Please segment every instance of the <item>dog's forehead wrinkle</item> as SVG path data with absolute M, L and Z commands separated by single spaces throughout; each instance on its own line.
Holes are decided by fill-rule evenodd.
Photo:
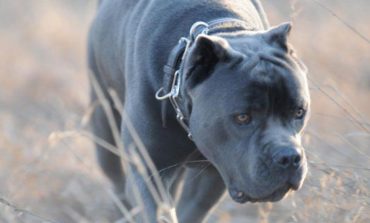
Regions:
M 254 73 L 257 80 L 268 83 L 272 81 L 273 75 L 278 75 L 285 76 L 285 79 L 293 79 L 298 80 L 299 84 L 297 85 L 298 87 L 307 85 L 304 71 L 300 69 L 300 68 L 292 55 L 290 55 L 288 51 L 283 50 L 283 49 L 266 44 L 260 36 L 256 35 L 245 35 L 238 38 L 226 38 L 230 46 L 236 51 L 243 55 L 244 55 L 243 60 L 237 63 L 243 65 L 241 66 L 245 73 L 251 73 L 252 70 L 257 70 Z M 281 67 L 283 70 L 279 72 L 277 67 Z
M 256 81 L 263 85 L 269 86 L 273 86 L 274 89 L 279 91 L 284 94 L 279 96 L 287 97 L 287 100 L 294 104 L 306 104 L 309 99 L 308 89 L 304 87 L 306 86 L 306 81 L 304 77 L 302 77 L 293 70 L 288 68 L 277 66 L 267 61 L 261 61 L 252 71 L 251 77 Z M 272 92 L 277 94 L 279 92 Z
M 272 66 L 264 61 L 259 61 L 259 63 L 252 69 L 250 73 L 251 81 L 254 82 L 261 84 L 259 85 L 264 85 L 268 86 L 271 85 L 275 78 L 274 78 L 273 74 L 274 72 L 268 67 Z
M 224 38 L 229 44 L 232 48 L 244 54 L 248 54 L 252 52 L 254 53 L 265 47 L 264 45 L 265 45 L 261 39 L 256 36 L 246 35 L 241 35 L 243 36 L 235 37 L 229 37 L 229 36 Z

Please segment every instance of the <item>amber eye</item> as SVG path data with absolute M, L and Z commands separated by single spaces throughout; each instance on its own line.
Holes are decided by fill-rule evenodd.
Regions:
M 296 110 L 295 113 L 295 119 L 302 119 L 303 118 L 305 114 L 305 110 L 301 108 L 300 108 Z
M 239 114 L 235 116 L 235 121 L 239 124 L 246 124 L 250 123 L 252 119 L 251 115 L 244 113 L 243 114 Z

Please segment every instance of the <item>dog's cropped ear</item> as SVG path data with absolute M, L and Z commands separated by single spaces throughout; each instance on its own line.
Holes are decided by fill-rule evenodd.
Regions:
M 287 40 L 291 30 L 292 26 L 293 25 L 289 22 L 285 23 L 283 23 L 275 27 L 273 27 L 267 31 L 264 35 L 265 40 L 270 44 L 276 45 L 280 47 L 285 50 L 287 50 Z
M 194 80 L 191 82 L 200 82 L 206 79 L 210 74 L 217 63 L 221 62 L 225 62 L 230 59 L 229 46 L 228 42 L 220 37 L 206 35 L 200 34 L 195 40 L 191 47 L 186 59 L 184 66 L 184 71 L 187 79 L 190 78 Z

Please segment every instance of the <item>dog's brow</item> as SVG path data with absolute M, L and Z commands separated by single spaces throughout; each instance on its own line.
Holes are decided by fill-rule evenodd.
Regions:
M 262 89 L 258 89 L 255 87 L 247 93 L 245 98 L 248 109 L 253 110 L 260 110 L 266 107 L 268 102 L 267 101 L 266 92 Z

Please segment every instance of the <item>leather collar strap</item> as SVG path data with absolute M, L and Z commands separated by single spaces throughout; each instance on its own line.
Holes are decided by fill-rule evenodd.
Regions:
M 188 137 L 192 140 L 192 135 L 189 128 L 188 121 L 178 102 L 181 85 L 181 77 L 182 73 L 181 70 L 182 62 L 191 43 L 195 40 L 198 35 L 203 34 L 209 35 L 224 32 L 229 32 L 237 30 L 254 30 L 254 28 L 250 27 L 243 21 L 232 18 L 222 18 L 207 23 L 199 21 L 193 24 L 190 30 L 188 38 L 182 37 L 177 44 L 171 51 L 167 63 L 163 69 L 164 73 L 163 86 L 155 94 L 156 99 L 162 101 L 162 120 L 163 126 L 166 126 L 167 104 L 168 104 L 166 99 L 169 99 L 176 113 L 176 117 L 179 123 L 187 133 Z

